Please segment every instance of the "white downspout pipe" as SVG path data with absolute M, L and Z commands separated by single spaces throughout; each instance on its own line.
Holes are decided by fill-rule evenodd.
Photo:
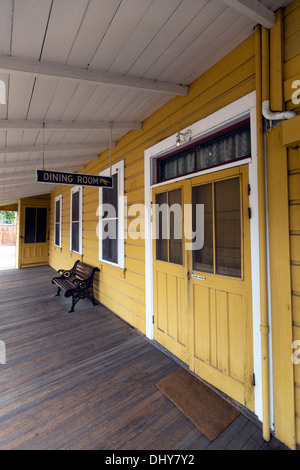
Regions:
M 270 100 L 266 100 L 262 102 L 262 113 L 265 119 L 269 120 L 270 121 L 274 121 L 287 120 L 296 117 L 297 115 L 296 113 L 292 111 L 276 112 L 271 111 L 270 106 Z

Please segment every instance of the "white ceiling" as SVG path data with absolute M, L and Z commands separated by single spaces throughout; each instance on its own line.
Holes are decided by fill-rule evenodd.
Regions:
M 291 2 L 281 0 L 160 0 L 0 0 L 0 79 L 6 83 L 6 104 L 0 104 L 0 205 L 14 203 L 21 197 L 47 193 L 55 186 L 35 182 L 36 169 L 41 169 L 44 155 L 45 169 L 75 171 L 82 168 L 86 162 L 98 158 L 99 153 L 110 146 L 110 134 L 114 143 L 131 129 L 141 128 L 143 120 L 177 94 L 186 94 L 189 84 L 250 35 L 258 22 L 267 26 L 273 21 L 273 11 Z

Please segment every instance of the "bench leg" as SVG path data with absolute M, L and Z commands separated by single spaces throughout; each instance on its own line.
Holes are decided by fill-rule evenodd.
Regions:
M 80 299 L 80 298 L 75 297 L 77 296 L 72 295 L 72 303 L 71 308 L 68 313 L 70 313 L 74 312 L 74 308 L 76 304 Z
M 57 291 L 58 292 L 54 295 L 57 296 L 59 297 L 60 295 L 61 289 L 59 286 Z

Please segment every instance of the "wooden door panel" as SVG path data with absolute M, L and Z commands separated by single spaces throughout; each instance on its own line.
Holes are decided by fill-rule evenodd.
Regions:
M 21 252 L 20 267 L 43 265 L 48 264 L 48 241 L 47 237 L 48 231 L 48 208 L 42 207 L 24 206 L 23 211 L 23 234 L 21 237 Z
M 171 184 L 154 190 L 153 201 L 157 191 L 161 200 L 165 202 L 169 199 L 165 193 L 181 188 L 184 204 L 204 204 L 204 240 L 203 251 L 197 247 L 197 252 L 189 251 L 184 236 L 182 241 L 183 251 L 182 264 L 172 263 L 167 255 L 167 244 L 162 246 L 165 251 L 157 250 L 154 240 L 153 254 L 164 252 L 164 261 L 154 259 L 153 269 L 154 277 L 154 338 L 187 364 L 196 374 L 236 400 L 252 409 L 255 403 L 251 378 L 253 370 L 251 283 L 250 253 L 250 225 L 247 215 L 248 193 L 247 194 L 248 172 L 247 165 L 217 172 Z M 189 225 L 196 227 L 195 221 L 191 219 Z M 193 206 L 192 214 L 197 214 Z M 183 211 L 183 218 L 188 213 Z

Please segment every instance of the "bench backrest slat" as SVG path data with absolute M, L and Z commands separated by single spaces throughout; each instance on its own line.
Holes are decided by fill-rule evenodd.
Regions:
M 92 275 L 94 268 L 84 263 L 80 262 L 78 263 L 77 263 L 73 274 L 74 276 L 75 277 L 81 280 L 83 280 L 87 279 Z

